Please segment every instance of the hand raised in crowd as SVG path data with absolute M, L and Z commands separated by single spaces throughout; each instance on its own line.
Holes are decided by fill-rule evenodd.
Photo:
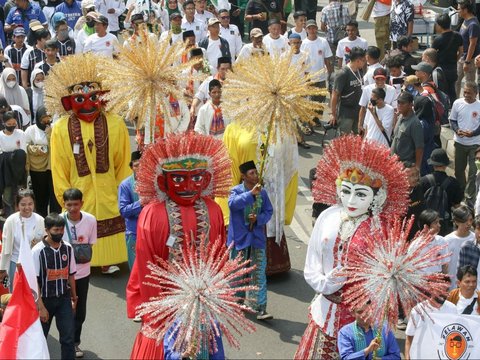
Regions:
M 262 187 L 262 185 L 260 184 L 256 184 L 252 189 L 251 191 L 250 191 L 252 195 L 256 196 L 256 195 L 260 194 Z

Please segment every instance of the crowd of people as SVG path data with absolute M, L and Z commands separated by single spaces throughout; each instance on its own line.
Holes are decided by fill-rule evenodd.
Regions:
M 390 154 L 395 155 L 407 170 L 408 180 L 398 185 L 410 194 L 407 216 L 416 215 L 410 238 L 426 227 L 433 235 L 431 246 L 444 245 L 450 257 L 445 265 L 424 270 L 450 275 L 450 296 L 439 311 L 479 314 L 480 226 L 480 202 L 478 173 L 480 169 L 480 104 L 476 77 L 480 62 L 480 27 L 474 3 L 467 0 L 457 3 L 461 24 L 453 28 L 449 14 L 438 14 L 435 23 L 436 34 L 431 47 L 419 52 L 412 37 L 415 6 L 408 0 L 377 0 L 373 6 L 376 45 L 361 37 L 357 16 L 358 2 L 330 0 L 316 21 L 316 2 L 304 1 L 225 0 L 206 4 L 206 0 L 163 1 L 83 0 L 48 1 L 8 0 L 0 13 L 0 178 L 2 237 L 0 278 L 11 292 L 23 242 L 31 248 L 39 284 L 39 311 L 45 336 L 56 316 L 64 359 L 84 357 L 80 348 L 82 328 L 86 318 L 90 268 L 99 265 L 105 276 L 120 271 L 118 264 L 127 261 L 132 274 L 127 289 L 128 316 L 141 323 L 136 308 L 153 293 L 142 288 L 147 263 L 155 254 L 168 260 L 179 256 L 183 228 L 210 235 L 232 246 L 232 257 L 240 254 L 257 267 L 252 278 L 259 289 L 251 294 L 258 321 L 274 318 L 267 310 L 267 275 L 289 271 L 290 263 L 283 226 L 291 224 L 298 186 L 298 146 L 309 149 L 308 138 L 317 129 L 335 129 L 335 135 L 359 135 L 365 154 L 380 152 L 392 165 L 382 177 L 389 184 L 357 183 L 353 174 L 337 173 L 342 185 L 331 189 L 341 198 L 340 206 L 314 213 L 317 218 L 305 265 L 305 279 L 320 296 L 312 303 L 311 320 L 295 358 L 314 358 L 339 354 L 342 358 L 371 357 L 375 351 L 388 358 L 399 358 L 400 351 L 392 333 L 385 327 L 381 342 L 363 315 L 364 308 L 349 309 L 341 303 L 340 286 L 330 279 L 340 257 L 329 252 L 337 242 L 360 242 L 357 229 L 375 224 L 379 215 L 396 211 L 378 192 L 392 196 L 395 178 L 404 176 Z M 266 151 L 264 135 L 243 129 L 225 116 L 222 110 L 222 89 L 235 63 L 257 56 L 290 56 L 292 63 L 313 74 L 314 87 L 329 89 L 329 118 L 300 119 L 298 137 L 283 138 Z M 170 114 L 157 116 L 154 127 L 136 130 L 137 149 L 131 153 L 125 119 L 105 111 L 100 97 L 105 91 L 94 66 L 97 57 L 117 58 L 123 47 L 140 45 L 145 32 L 171 44 L 180 43 L 183 50 L 178 63 L 193 62 L 179 83 L 184 97 L 169 97 Z M 188 158 L 144 159 L 144 153 L 168 134 L 183 136 L 187 130 L 224 144 L 231 161 L 230 197 L 218 196 L 214 204 L 207 164 L 190 153 Z M 407 331 L 406 358 L 419 321 L 414 312 L 401 317 L 397 327 Z M 447 174 L 451 161 L 440 141 L 443 127 L 454 131 L 454 177 Z M 164 169 L 147 192 L 146 175 L 138 175 L 142 160 Z M 159 347 L 148 338 L 138 335 L 132 357 L 141 357 Z M 259 184 L 258 161 L 264 150 L 272 160 L 266 166 L 263 185 Z M 159 230 L 166 243 L 157 248 L 150 243 Z M 314 209 L 333 205 L 317 197 Z M 179 175 L 168 168 L 169 164 L 188 173 Z M 325 234 L 331 247 L 316 242 Z M 54 98 L 58 108 L 48 107 L 48 99 Z M 324 103 L 328 97 L 318 96 L 311 99 Z M 208 221 L 215 226 L 207 231 L 203 226 Z M 291 12 L 294 26 L 286 27 Z M 358 164 L 364 171 L 374 164 Z M 183 193 L 197 194 L 187 200 Z M 192 144 L 200 140 L 187 137 Z M 165 218 L 155 219 L 159 211 Z

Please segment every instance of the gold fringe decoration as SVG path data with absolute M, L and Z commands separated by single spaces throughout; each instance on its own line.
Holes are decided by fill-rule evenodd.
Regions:
M 102 84 L 104 79 L 98 71 L 99 56 L 89 53 L 75 55 L 69 56 L 52 68 L 45 80 L 45 106 L 50 114 L 64 115 L 66 112 L 61 102 L 61 98 L 71 94 L 69 88 L 73 85 L 85 82 L 95 82 L 99 83 L 102 90 L 106 90 Z
M 154 35 L 143 29 L 135 41 L 128 41 L 120 50 L 117 60 L 113 64 L 106 59 L 101 61 L 99 67 L 105 78 L 105 84 L 111 91 L 105 95 L 108 110 L 123 114 L 128 120 L 135 121 L 137 129 L 142 128 L 147 120 L 151 122 L 152 130 L 157 111 L 164 114 L 170 113 L 168 99 L 170 94 L 179 99 L 183 98 L 183 92 L 178 83 L 183 77 L 182 72 L 192 66 L 192 62 L 181 63 L 181 56 L 183 49 L 183 42 L 170 43 L 170 37 L 161 41 Z

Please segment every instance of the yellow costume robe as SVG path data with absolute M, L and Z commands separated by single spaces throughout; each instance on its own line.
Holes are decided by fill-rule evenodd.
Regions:
M 93 249 L 92 266 L 103 266 L 117 264 L 127 261 L 127 253 L 125 239 L 125 226 L 118 209 L 118 187 L 122 180 L 132 174 L 129 166 L 130 156 L 130 145 L 128 131 L 123 119 L 117 115 L 106 112 L 90 123 L 80 120 L 73 114 L 62 117 L 53 126 L 51 138 L 51 163 L 55 195 L 60 204 L 63 204 L 63 192 L 69 188 L 77 188 L 82 191 L 84 203 L 83 209 L 97 217 L 97 228 L 98 240 Z
M 283 248 L 281 252 L 284 258 L 288 260 L 288 248 L 280 242 L 284 242 L 283 225 L 290 225 L 295 211 L 298 188 L 298 151 L 296 139 L 292 138 L 291 141 L 281 141 L 286 144 L 271 146 L 275 150 L 280 152 L 273 155 L 269 153 L 264 177 L 265 187 L 274 208 L 274 214 L 271 221 L 267 225 L 267 236 Z M 257 165 L 257 169 L 260 170 L 259 163 L 260 156 L 259 145 L 260 136 L 242 128 L 236 123 L 231 123 L 226 127 L 223 138 L 224 143 L 228 150 L 232 164 L 232 187 L 239 184 L 241 180 L 240 165 L 252 159 Z M 270 244 L 267 244 L 267 254 L 268 258 L 267 269 L 268 274 L 276 273 L 278 269 L 282 268 L 279 263 L 284 263 L 284 260 L 273 259 L 270 250 Z M 229 217 L 228 198 L 217 198 L 216 202 L 221 206 L 225 224 L 229 225 Z M 278 254 L 273 256 L 278 258 Z

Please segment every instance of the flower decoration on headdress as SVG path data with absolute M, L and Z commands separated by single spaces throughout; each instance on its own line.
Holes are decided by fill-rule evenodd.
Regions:
M 374 142 L 364 141 L 360 136 L 348 135 L 334 139 L 325 150 L 322 159 L 317 163 L 316 178 L 313 187 L 313 195 L 316 202 L 333 205 L 339 202 L 337 190 L 343 180 L 354 183 L 368 186 L 376 191 L 372 209 L 374 215 L 397 216 L 405 214 L 409 203 L 409 185 L 403 164 L 398 159 L 396 155 L 391 155 L 389 149 L 382 145 Z
M 157 181 L 158 176 L 168 171 L 188 171 L 202 169 L 210 173 L 212 178 L 207 188 L 202 190 L 202 196 L 221 197 L 228 197 L 231 181 L 231 162 L 226 148 L 222 141 L 209 136 L 197 134 L 193 132 L 187 132 L 178 134 L 170 134 L 164 139 L 150 146 L 143 152 L 137 176 L 137 191 L 143 204 L 153 201 L 164 201 L 167 196 L 159 187 Z
M 99 72 L 98 67 L 99 57 L 91 53 L 87 53 L 69 56 L 59 63 L 52 67 L 45 81 L 45 104 L 49 113 L 61 115 L 67 113 L 61 101 L 63 97 L 77 94 L 81 95 L 96 91 L 100 91 L 105 90 L 102 85 L 104 78 Z

